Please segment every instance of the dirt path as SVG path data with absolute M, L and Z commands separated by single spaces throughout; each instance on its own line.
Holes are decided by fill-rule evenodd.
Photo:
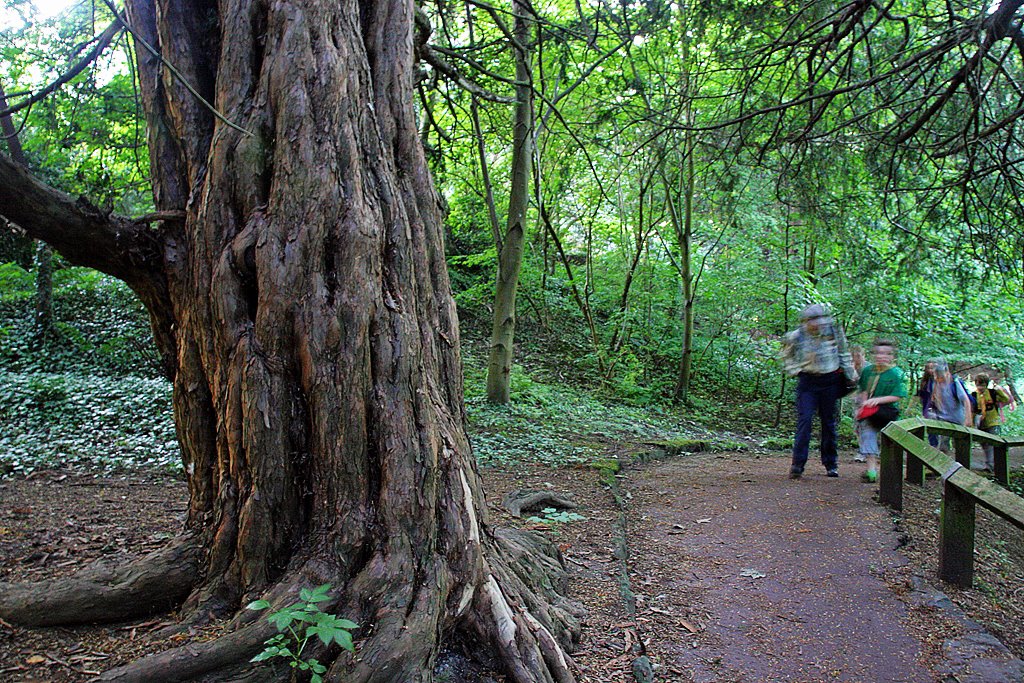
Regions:
M 827 478 L 823 468 L 810 462 L 803 480 L 787 479 L 787 458 L 730 454 L 676 458 L 630 471 L 623 486 L 632 493 L 630 541 L 633 579 L 640 593 L 646 583 L 660 592 L 646 595 L 649 632 L 684 632 L 680 639 L 651 636 L 651 656 L 663 664 L 660 680 L 707 682 L 816 681 L 928 683 L 939 680 L 949 666 L 934 636 L 955 626 L 935 610 L 920 608 L 902 595 L 909 593 L 910 577 L 890 513 L 872 500 L 876 487 L 859 481 L 860 468 L 844 465 L 839 479 Z M 970 666 L 960 666 L 959 674 L 970 676 Z

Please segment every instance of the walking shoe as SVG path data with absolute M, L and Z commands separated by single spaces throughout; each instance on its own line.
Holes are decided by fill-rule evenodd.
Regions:
M 866 458 L 862 455 L 857 454 L 854 458 L 854 462 L 856 462 L 861 463 L 866 462 Z
M 837 468 L 829 468 L 827 471 L 827 476 L 830 477 L 834 478 L 839 477 L 839 473 Z
M 876 471 L 869 470 L 862 473 L 861 480 L 868 483 L 876 483 L 878 476 Z
M 800 479 L 803 472 L 802 468 L 795 467 L 791 467 L 789 474 L 789 479 Z

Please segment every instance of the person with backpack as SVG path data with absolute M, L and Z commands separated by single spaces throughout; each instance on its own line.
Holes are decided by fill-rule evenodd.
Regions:
M 801 479 L 807 461 L 814 416 L 818 414 L 821 424 L 820 456 L 828 477 L 839 477 L 836 421 L 838 414 L 837 406 L 839 399 L 854 387 L 857 377 L 844 333 L 823 304 L 813 304 L 802 310 L 800 327 L 784 335 L 781 355 L 787 375 L 797 377 L 796 396 L 797 422 L 789 477 L 793 479 Z
M 861 409 L 858 413 L 858 422 L 860 426 L 860 452 L 867 462 L 867 468 L 861 477 L 865 481 L 873 483 L 878 480 L 878 460 L 880 452 L 878 434 L 889 422 L 899 419 L 899 410 L 898 401 L 907 396 L 906 377 L 902 370 L 894 365 L 896 353 L 894 341 L 879 339 L 873 343 L 872 364 L 864 368 L 859 381 Z
M 976 389 L 973 395 L 977 406 L 977 412 L 979 420 L 978 428 L 982 431 L 995 435 L 1000 434 L 1002 418 L 1000 412 L 1002 407 L 1010 404 L 1012 400 L 1008 393 L 997 386 L 990 386 L 990 377 L 984 373 L 977 373 L 974 378 Z M 994 446 L 990 444 L 982 444 L 985 461 L 983 471 L 994 471 Z
M 934 380 L 927 413 L 925 417 L 970 427 L 973 425 L 973 415 L 970 395 L 962 381 L 951 373 L 948 363 L 943 359 L 934 359 Z M 940 435 L 938 445 L 939 450 L 948 454 L 949 450 L 950 437 Z
M 921 415 L 926 417 L 930 409 L 931 397 L 934 387 L 934 370 L 935 364 L 934 360 L 929 360 L 925 364 L 921 378 L 918 387 L 917 396 L 921 404 Z M 938 447 L 938 437 L 934 434 L 928 434 L 928 444 L 934 447 Z

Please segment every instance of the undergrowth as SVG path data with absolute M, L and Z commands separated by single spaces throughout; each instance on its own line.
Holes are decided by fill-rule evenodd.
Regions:
M 155 468 L 181 471 L 180 454 L 175 437 L 169 383 L 159 378 L 148 326 L 141 306 L 123 283 L 85 268 L 60 267 L 54 278 L 55 333 L 41 345 L 32 338 L 34 284 L 32 275 L 15 264 L 0 264 L 0 432 L 0 474 L 61 467 L 103 471 Z M 567 380 L 557 352 L 536 350 L 522 354 L 522 365 L 513 368 L 510 405 L 494 406 L 485 401 L 485 360 L 482 346 L 468 341 L 465 345 L 466 407 L 474 453 L 482 465 L 499 466 L 530 462 L 554 466 L 589 464 L 623 448 L 641 449 L 681 439 L 696 439 L 708 444 L 702 450 L 734 450 L 742 448 L 721 426 L 731 423 L 728 411 L 735 401 L 695 399 L 694 407 L 685 419 L 665 402 L 645 401 L 598 386 Z
M 110 378 L 97 375 L 79 375 L 68 373 L 16 372 L 0 370 L 0 472 L 26 473 L 39 469 L 63 467 L 105 471 L 144 468 L 181 470 L 181 460 L 173 423 L 170 384 L 163 380 L 132 377 Z
M 466 356 L 464 365 L 467 409 L 471 438 L 477 459 L 483 465 L 500 466 L 523 462 L 532 462 L 555 466 L 588 464 L 607 456 L 608 449 L 620 444 L 649 444 L 686 437 L 687 432 L 671 412 L 658 406 L 640 407 L 597 397 L 583 389 L 562 383 L 549 383 L 536 379 L 522 367 L 513 367 L 510 404 L 501 406 L 489 404 L 485 398 L 486 370 L 481 360 Z
M 54 323 L 52 333 L 43 340 L 35 340 L 33 327 L 35 300 L 34 276 L 14 263 L 0 263 L 0 368 L 25 372 L 64 372 L 88 375 L 158 377 L 159 364 L 147 317 L 140 302 L 124 283 L 88 268 L 68 267 L 56 269 L 53 278 L 53 303 Z

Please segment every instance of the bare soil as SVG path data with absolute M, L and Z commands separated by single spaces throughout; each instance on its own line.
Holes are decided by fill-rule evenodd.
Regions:
M 838 481 L 810 471 L 802 482 L 785 479 L 788 461 L 782 454 L 727 453 L 683 456 L 633 467 L 617 476 L 625 502 L 629 584 L 637 599 L 633 617 L 620 590 L 623 562 L 616 557 L 616 535 L 623 513 L 595 469 L 520 466 L 515 471 L 483 470 L 493 523 L 535 527 L 556 538 L 571 572 L 570 592 L 589 609 L 575 658 L 580 683 L 630 683 L 637 650 L 648 652 L 658 681 L 949 681 L 949 644 L 964 632 L 963 620 L 911 598 L 914 575 L 935 583 L 937 490 L 907 488 L 906 510 L 899 519 L 873 502 L 873 487 L 857 481 L 858 468 L 844 462 Z M 152 473 L 110 478 L 54 470 L 0 482 L 0 581 L 41 581 L 72 572 L 103 556 L 128 560 L 157 547 L 180 527 L 187 502 L 184 483 Z M 68 683 L 87 681 L 103 670 L 189 638 L 181 634 L 172 642 L 152 640 L 151 635 L 174 620 L 172 614 L 140 622 L 71 628 L 28 629 L 0 622 L 0 681 Z M 976 589 L 943 588 L 956 605 L 1004 643 L 1015 657 L 1024 657 L 1024 552 L 1019 531 L 980 513 Z M 500 504 L 505 494 L 521 487 L 573 495 L 585 520 L 545 524 L 511 517 Z M 970 662 L 951 674 L 970 681 Z
M 639 584 L 650 583 L 646 593 L 652 657 L 663 665 L 660 680 L 681 682 L 838 681 L 920 683 L 951 680 L 1020 681 L 1024 668 L 1007 650 L 988 650 L 953 656 L 948 650 L 950 643 L 974 630 L 953 612 L 922 605 L 924 598 L 914 585 L 935 576 L 937 535 L 930 502 L 923 511 L 916 493 L 902 519 L 875 502 L 877 486 L 859 481 L 863 465 L 843 464 L 840 479 L 826 477 L 824 467 L 809 465 L 803 480 L 788 480 L 788 455 L 719 454 L 674 458 L 630 474 L 631 520 L 635 526 L 632 573 Z M 1021 626 L 1020 581 L 1023 555 L 1003 557 L 994 580 L 989 567 L 979 568 L 979 586 L 995 580 L 1005 599 L 997 611 L 971 609 L 976 618 Z M 983 537 L 1012 531 L 990 528 L 987 520 L 978 520 Z M 976 608 L 978 590 L 958 592 Z M 1003 629 L 1003 635 L 1020 650 L 1019 634 Z M 996 673 L 984 678 L 969 678 L 982 668 Z M 1022 533 L 1014 536 L 1019 554 Z

